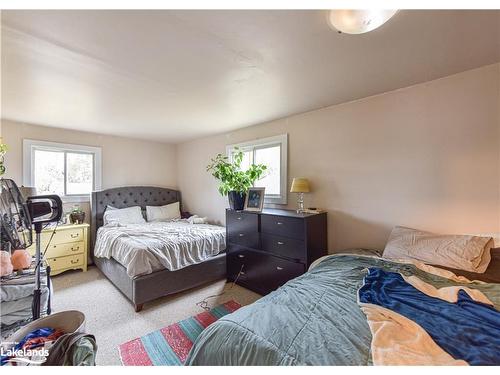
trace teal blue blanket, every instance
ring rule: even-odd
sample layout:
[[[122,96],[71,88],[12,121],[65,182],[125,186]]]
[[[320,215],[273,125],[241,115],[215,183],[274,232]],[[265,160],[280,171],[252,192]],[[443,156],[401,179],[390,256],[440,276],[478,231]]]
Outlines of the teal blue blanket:
[[[357,304],[357,292],[369,267],[376,267],[410,276],[414,275],[437,288],[460,284],[422,271],[412,265],[396,263],[385,260],[354,255],[341,255],[327,258],[311,271],[291,281],[276,291],[262,298],[256,302],[220,319],[203,331],[195,343],[186,361],[186,365],[371,365],[370,345],[371,341],[370,330],[365,316]],[[473,283],[464,285],[481,290],[495,305],[498,310],[500,306],[500,284],[487,284]]]

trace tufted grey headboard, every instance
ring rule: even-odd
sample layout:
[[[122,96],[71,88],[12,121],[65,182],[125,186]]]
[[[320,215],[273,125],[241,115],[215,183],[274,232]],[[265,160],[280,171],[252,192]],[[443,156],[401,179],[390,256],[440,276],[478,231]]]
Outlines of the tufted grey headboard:
[[[91,197],[91,248],[92,254],[94,247],[97,229],[103,225],[103,215],[105,210],[108,205],[118,208],[124,208],[134,206],[140,206],[144,211],[147,206],[159,206],[181,201],[181,193],[176,190],[158,187],[138,186],[130,186],[126,187],[121,187],[92,192]]]

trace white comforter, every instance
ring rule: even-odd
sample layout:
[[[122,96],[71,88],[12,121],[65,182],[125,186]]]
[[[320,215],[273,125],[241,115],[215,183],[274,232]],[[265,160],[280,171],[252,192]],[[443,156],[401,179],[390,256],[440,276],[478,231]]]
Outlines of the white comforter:
[[[200,263],[224,250],[225,246],[225,231],[224,227],[206,224],[191,224],[186,220],[175,220],[177,221],[139,224],[130,224],[119,226],[104,226],[98,229],[94,253],[95,257],[113,258],[125,267],[129,276],[134,277],[150,273],[162,269],[174,271],[190,265]]]

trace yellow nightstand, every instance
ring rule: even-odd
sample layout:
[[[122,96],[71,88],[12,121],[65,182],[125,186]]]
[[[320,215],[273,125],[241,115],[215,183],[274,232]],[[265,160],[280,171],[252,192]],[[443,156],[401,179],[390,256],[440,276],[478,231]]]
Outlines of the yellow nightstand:
[[[88,245],[88,236],[89,224],[71,224],[69,225],[62,225],[58,226],[54,235],[45,254],[45,258],[51,267],[51,275],[56,275],[68,270],[77,269],[81,269],[85,272],[87,269]],[[43,230],[41,236],[41,250],[43,254],[52,235],[54,228],[52,227]],[[33,233],[33,244],[27,249],[33,256],[35,253],[35,233]]]

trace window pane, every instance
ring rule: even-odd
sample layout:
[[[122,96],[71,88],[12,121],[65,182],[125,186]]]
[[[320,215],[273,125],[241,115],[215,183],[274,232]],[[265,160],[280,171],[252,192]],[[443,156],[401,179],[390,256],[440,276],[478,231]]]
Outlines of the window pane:
[[[37,195],[48,194],[53,194],[64,195],[64,152],[38,150],[34,150],[34,184],[37,190]]]
[[[68,195],[81,194],[90,194],[93,189],[93,154],[68,153],[67,154],[67,185],[66,187]]]
[[[246,150],[248,151],[244,151],[243,156],[242,162],[240,168],[243,172],[244,171],[248,170],[252,163],[253,155],[253,154],[252,150]]]
[[[265,187],[265,194],[280,195],[280,184],[281,162],[281,145],[277,145],[271,147],[255,149],[255,164],[265,164],[267,167],[264,177],[257,181],[256,180],[255,186],[261,187]]]

